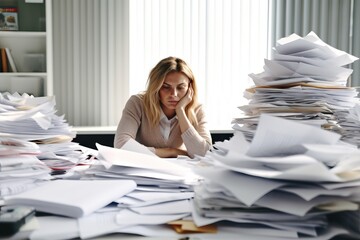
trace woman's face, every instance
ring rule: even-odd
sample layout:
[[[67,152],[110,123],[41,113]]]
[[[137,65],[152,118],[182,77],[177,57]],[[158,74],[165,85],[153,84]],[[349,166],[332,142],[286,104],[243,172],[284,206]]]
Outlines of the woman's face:
[[[160,89],[159,94],[161,106],[163,111],[167,117],[172,117],[175,115],[175,111],[177,103],[185,96],[188,90],[189,84],[190,81],[186,75],[180,72],[172,72],[168,74],[167,75],[162,86]]]

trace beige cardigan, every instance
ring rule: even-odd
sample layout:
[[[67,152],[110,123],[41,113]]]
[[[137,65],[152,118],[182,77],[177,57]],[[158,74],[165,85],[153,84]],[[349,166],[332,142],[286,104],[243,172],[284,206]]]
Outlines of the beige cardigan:
[[[134,95],[129,98],[123,111],[122,116],[117,128],[114,141],[114,148],[120,148],[131,138],[148,147],[161,148],[180,148],[186,150],[191,158],[196,154],[197,155],[204,156],[211,147],[212,141],[210,133],[206,126],[207,124],[202,106],[200,105],[194,110],[199,124],[196,128],[192,126],[182,134],[181,133],[179,124],[176,119],[174,128],[171,131],[167,142],[162,135],[159,126],[152,127],[145,113],[143,105],[143,101],[139,95]]]

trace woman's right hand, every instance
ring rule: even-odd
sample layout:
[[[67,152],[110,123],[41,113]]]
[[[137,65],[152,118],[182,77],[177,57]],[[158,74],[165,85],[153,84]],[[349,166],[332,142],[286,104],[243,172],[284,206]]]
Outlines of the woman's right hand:
[[[184,108],[191,102],[193,97],[194,91],[192,87],[191,83],[189,83],[189,87],[187,92],[183,98],[182,96],[182,98],[178,103],[176,107],[177,112],[178,111],[182,109],[186,109]]]

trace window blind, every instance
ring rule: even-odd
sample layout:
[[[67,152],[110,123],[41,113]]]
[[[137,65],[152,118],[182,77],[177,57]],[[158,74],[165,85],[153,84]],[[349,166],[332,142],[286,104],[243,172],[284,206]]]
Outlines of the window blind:
[[[53,2],[54,32],[54,91],[60,113],[64,113],[69,123],[75,126],[110,126],[117,125],[124,105],[129,96],[145,89],[146,80],[150,70],[159,60],[170,55],[182,58],[188,63],[194,72],[199,85],[200,100],[206,108],[211,129],[231,129],[231,119],[241,112],[236,108],[244,102],[242,95],[245,89],[252,84],[248,76],[249,73],[261,71],[267,50],[268,1],[258,0],[228,0],[224,1],[214,0],[85,0],[63,0]]]
[[[126,36],[128,27],[128,1],[104,0],[64,0],[60,1],[53,1],[54,67],[54,93],[56,97],[58,112],[63,115],[72,126],[109,126],[116,125],[120,117],[121,111],[128,97],[128,61],[127,57],[128,47],[128,40]]]

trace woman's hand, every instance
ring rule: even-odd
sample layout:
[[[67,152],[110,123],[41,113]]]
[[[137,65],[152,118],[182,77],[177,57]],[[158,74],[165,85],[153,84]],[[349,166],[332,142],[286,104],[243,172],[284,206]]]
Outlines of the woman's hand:
[[[187,92],[185,95],[178,103],[175,110],[178,118],[179,126],[180,124],[181,133],[183,133],[192,126],[187,116],[185,111],[185,107],[191,102],[193,97],[194,91],[192,87],[191,83],[189,83],[189,87]]]
[[[183,155],[188,156],[188,154],[185,150],[174,148],[155,148],[155,153],[158,157],[165,158],[174,158],[180,155]]]
[[[185,109],[185,108],[192,100],[194,90],[193,89],[191,83],[189,83],[189,87],[187,92],[185,96],[180,100],[176,106],[176,110],[179,111],[177,110]]]

